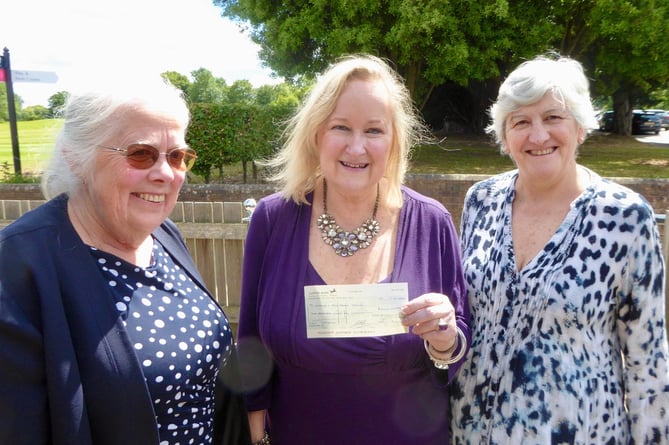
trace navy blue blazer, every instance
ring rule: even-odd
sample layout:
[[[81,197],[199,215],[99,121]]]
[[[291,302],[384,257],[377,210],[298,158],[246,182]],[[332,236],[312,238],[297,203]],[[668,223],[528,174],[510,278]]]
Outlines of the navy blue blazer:
[[[25,445],[52,444],[101,445],[158,444],[158,432],[152,404],[139,362],[113,302],[109,289],[88,249],[72,226],[67,215],[67,197],[62,195],[29,212],[0,232],[0,444]],[[153,234],[178,263],[202,289],[206,288],[175,225],[168,219]],[[229,439],[225,443],[246,443],[246,416],[241,403],[229,392],[224,403],[234,418],[217,419],[217,425],[224,423],[240,431],[244,439]],[[217,431],[218,441],[226,435]]]

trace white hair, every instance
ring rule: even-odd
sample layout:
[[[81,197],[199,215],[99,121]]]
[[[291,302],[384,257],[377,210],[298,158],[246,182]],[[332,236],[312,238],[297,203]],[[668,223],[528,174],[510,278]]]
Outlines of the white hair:
[[[71,194],[83,181],[83,173],[91,171],[100,144],[123,129],[125,113],[140,112],[155,114],[168,121],[176,122],[185,129],[190,121],[190,113],[181,91],[160,76],[146,77],[132,75],[131,79],[119,77],[111,81],[107,80],[96,87],[70,95],[64,108],[64,124],[57,137],[53,153],[49,164],[41,179],[42,192],[47,200],[62,193]]]
[[[500,148],[501,152],[505,154],[505,139],[506,119],[508,115],[523,106],[533,104],[541,100],[547,92],[551,92],[566,108],[572,115],[580,127],[584,129],[586,135],[598,125],[589,92],[589,82],[580,63],[573,59],[566,57],[555,59],[544,56],[538,56],[532,60],[524,62],[513,71],[500,86],[498,96],[496,101],[489,110],[493,122],[485,129],[488,133],[493,135]]]

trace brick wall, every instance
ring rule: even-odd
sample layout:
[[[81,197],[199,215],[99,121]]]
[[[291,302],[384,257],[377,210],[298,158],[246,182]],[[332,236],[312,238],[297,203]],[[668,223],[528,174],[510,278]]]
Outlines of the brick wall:
[[[467,190],[474,182],[489,177],[486,175],[413,175],[407,177],[407,185],[423,194],[436,198],[450,211],[458,227],[463,204],[464,196]],[[650,203],[656,213],[664,214],[669,208],[669,179],[646,179],[624,178],[610,178],[613,180],[643,195]]]
[[[451,213],[458,228],[464,197],[467,190],[474,182],[486,178],[486,175],[446,175],[442,174],[424,175],[407,175],[407,185],[421,193],[441,201]],[[275,191],[274,187],[264,184],[210,184],[206,185],[185,185],[180,195],[180,201],[231,202],[241,202],[248,198],[253,198],[257,200]],[[656,213],[664,214],[669,208],[669,179],[655,179],[611,178],[617,182],[643,195],[652,205]],[[43,199],[39,186],[24,184],[0,184],[0,199]]]

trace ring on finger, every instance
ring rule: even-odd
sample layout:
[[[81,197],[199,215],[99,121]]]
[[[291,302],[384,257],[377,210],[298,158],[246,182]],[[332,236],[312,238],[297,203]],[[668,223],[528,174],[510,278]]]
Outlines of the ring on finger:
[[[440,318],[438,321],[438,330],[441,331],[446,331],[448,328],[447,320],[444,318]]]

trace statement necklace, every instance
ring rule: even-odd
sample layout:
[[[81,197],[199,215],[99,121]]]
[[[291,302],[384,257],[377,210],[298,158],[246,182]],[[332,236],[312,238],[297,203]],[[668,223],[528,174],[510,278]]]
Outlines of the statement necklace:
[[[333,216],[327,214],[327,183],[323,179],[323,214],[317,218],[317,228],[321,231],[323,241],[334,249],[336,254],[343,257],[347,257],[351,256],[361,249],[369,247],[374,239],[378,234],[380,230],[380,224],[376,221],[376,217],[379,201],[379,186],[377,183],[377,193],[372,218],[365,221],[362,225],[351,232],[343,230],[336,222]]]

